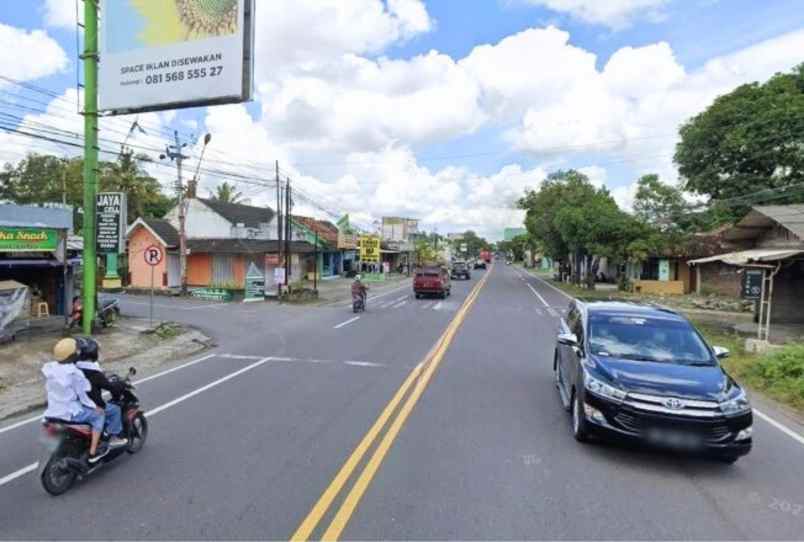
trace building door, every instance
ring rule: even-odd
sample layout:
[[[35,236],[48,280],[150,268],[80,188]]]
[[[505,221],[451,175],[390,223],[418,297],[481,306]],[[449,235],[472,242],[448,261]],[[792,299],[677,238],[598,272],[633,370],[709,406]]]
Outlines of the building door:
[[[212,285],[217,286],[231,285],[235,282],[234,267],[234,257],[230,255],[213,255],[212,268]]]
[[[180,259],[178,254],[167,254],[167,287],[171,288],[180,287],[181,285],[181,278]]]

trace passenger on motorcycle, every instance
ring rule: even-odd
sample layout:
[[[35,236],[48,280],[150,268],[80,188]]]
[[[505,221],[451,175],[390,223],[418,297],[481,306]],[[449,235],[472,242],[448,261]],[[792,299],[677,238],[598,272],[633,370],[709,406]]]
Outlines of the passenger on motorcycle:
[[[44,417],[76,423],[86,423],[92,427],[89,455],[89,462],[94,463],[103,456],[97,454],[99,444],[105,421],[104,410],[95,404],[87,394],[92,387],[83,372],[74,365],[80,355],[77,341],[72,338],[66,338],[57,342],[53,350],[55,361],[48,362],[42,367],[42,372],[46,379],[47,405]]]
[[[104,402],[102,394],[103,390],[109,391],[113,397],[118,397],[121,392],[120,386],[108,380],[98,362],[99,354],[99,346],[96,340],[89,337],[78,337],[79,358],[76,362],[76,366],[81,370],[91,385],[91,389],[87,394],[94,403],[104,410],[106,418],[106,429],[111,436],[108,443],[110,447],[115,447],[127,445],[128,441],[120,436],[123,430],[121,409],[117,404]]]
[[[353,298],[360,297],[364,307],[365,305],[366,297],[366,293],[368,289],[361,281],[361,275],[357,274],[355,278],[354,282],[352,283],[351,290]]]

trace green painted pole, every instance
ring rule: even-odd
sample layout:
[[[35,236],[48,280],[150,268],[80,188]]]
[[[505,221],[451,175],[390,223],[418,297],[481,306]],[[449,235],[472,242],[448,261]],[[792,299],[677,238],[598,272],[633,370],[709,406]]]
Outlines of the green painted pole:
[[[85,98],[84,117],[85,142],[83,172],[84,190],[83,241],[83,318],[82,322],[83,332],[88,335],[92,333],[92,322],[95,316],[97,259],[96,254],[96,203],[98,152],[97,140],[98,128],[97,91],[98,51],[98,12],[96,0],[84,0],[85,44],[82,56],[84,71]]]

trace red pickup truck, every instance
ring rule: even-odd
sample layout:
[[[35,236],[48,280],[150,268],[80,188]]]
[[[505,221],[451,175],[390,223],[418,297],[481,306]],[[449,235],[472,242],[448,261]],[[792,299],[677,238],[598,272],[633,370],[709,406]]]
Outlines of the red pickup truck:
[[[413,284],[414,294],[417,299],[425,295],[436,295],[443,299],[451,294],[450,276],[445,268],[435,267],[425,267],[417,270]]]

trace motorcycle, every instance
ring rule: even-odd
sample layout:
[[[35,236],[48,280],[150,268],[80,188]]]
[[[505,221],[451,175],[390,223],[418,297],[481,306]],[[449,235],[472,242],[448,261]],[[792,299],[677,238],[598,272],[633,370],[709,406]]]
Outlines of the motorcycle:
[[[353,295],[353,312],[356,313],[365,311],[365,294],[363,295]]]
[[[112,398],[112,402],[121,407],[123,430],[121,436],[129,441],[127,445],[109,449],[97,463],[93,464],[88,463],[91,434],[91,427],[86,424],[69,422],[64,420],[47,418],[43,419],[41,440],[44,447],[43,456],[38,465],[38,477],[45,491],[55,497],[69,490],[75,481],[95,472],[104,465],[119,457],[125,452],[132,454],[139,452],[145,444],[148,432],[148,422],[139,404],[139,400],[135,393],[135,385],[130,381],[137,371],[132,367],[124,379],[115,374],[108,377],[110,382],[119,384],[120,391]],[[107,446],[109,435],[104,432],[101,442]]]
[[[119,299],[106,299],[99,301],[99,306],[97,310],[97,322],[104,328],[109,327],[115,323],[120,315]],[[68,331],[81,324],[83,316],[83,307],[79,299],[74,299],[73,304],[72,311],[66,326]]]

